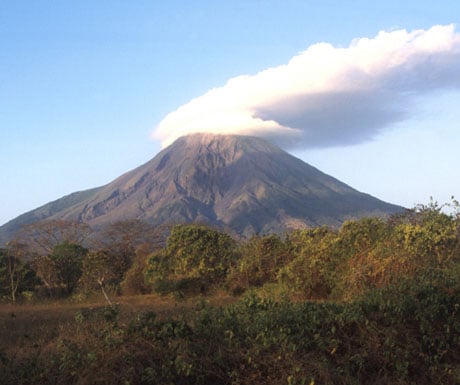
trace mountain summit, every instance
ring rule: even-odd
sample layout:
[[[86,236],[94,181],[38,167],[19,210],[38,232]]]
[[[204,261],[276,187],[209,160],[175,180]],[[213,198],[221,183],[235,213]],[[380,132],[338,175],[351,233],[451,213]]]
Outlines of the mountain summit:
[[[359,192],[262,139],[245,136],[201,134],[193,134],[178,139],[147,163],[121,176],[105,186],[72,194],[24,214],[0,227],[0,237],[10,235],[22,225],[44,219],[65,219],[82,221],[97,227],[120,220],[138,218],[155,224],[201,222],[227,228],[242,235],[257,233],[280,232],[305,226],[326,225],[340,225],[345,219],[366,216],[384,215],[400,211],[401,207],[386,203],[366,194]]]

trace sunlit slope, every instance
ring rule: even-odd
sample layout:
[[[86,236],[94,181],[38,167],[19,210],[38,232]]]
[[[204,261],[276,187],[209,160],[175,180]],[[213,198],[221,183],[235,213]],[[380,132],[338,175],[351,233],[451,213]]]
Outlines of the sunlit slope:
[[[180,138],[145,164],[125,174],[103,187],[70,195],[21,216],[0,228],[1,234],[8,233],[22,224],[44,219],[65,219],[82,221],[94,226],[101,226],[116,221],[136,217],[157,224],[199,222],[225,227],[239,234],[248,235],[255,233],[280,232],[303,226],[326,225],[340,225],[345,219],[374,215],[380,216],[393,213],[402,209],[356,190],[262,139],[247,136],[195,134]]]

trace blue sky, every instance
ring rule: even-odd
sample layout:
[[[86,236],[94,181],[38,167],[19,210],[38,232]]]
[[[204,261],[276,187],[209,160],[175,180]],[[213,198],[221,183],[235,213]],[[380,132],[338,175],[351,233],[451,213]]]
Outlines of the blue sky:
[[[459,23],[460,3],[455,0],[425,1],[313,1],[275,0],[215,1],[39,1],[4,0],[0,4],[0,159],[3,187],[0,191],[0,224],[34,208],[72,192],[102,185],[152,158],[161,148],[160,140],[152,139],[152,135],[170,114],[212,89],[225,88],[229,79],[244,75],[253,76],[270,68],[279,68],[314,44],[326,42],[336,49],[349,47],[354,39],[365,38],[374,39],[380,31],[428,30],[433,26]],[[287,150],[313,165],[358,189],[390,202],[410,207],[417,203],[427,203],[431,195],[440,202],[448,201],[451,195],[460,197],[458,158],[460,143],[460,93],[454,68],[451,86],[445,84],[424,90],[419,87],[404,89],[397,96],[408,95],[409,102],[403,107],[404,119],[384,120],[380,128],[367,136],[344,138]],[[337,120],[337,128],[347,124],[342,117]],[[420,71],[418,85],[427,72]]]

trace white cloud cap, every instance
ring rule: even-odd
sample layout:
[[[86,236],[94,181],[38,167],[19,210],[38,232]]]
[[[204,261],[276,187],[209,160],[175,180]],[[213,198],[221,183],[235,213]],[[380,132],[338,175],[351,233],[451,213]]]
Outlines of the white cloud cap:
[[[454,25],[434,26],[428,30],[380,32],[374,39],[362,38],[353,40],[348,48],[336,48],[326,43],[315,44],[291,59],[287,64],[262,71],[252,76],[241,76],[230,79],[223,87],[213,89],[180,107],[166,116],[155,129],[152,136],[166,146],[181,136],[197,132],[250,135],[268,138],[274,142],[287,148],[303,148],[355,144],[371,139],[381,130],[410,116],[411,98],[441,89],[460,87],[460,35],[456,33]]]

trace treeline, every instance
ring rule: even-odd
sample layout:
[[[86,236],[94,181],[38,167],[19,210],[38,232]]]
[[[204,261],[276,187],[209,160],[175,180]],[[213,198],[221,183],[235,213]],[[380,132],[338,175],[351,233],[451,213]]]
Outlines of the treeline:
[[[285,235],[257,235],[247,240],[237,241],[224,232],[202,225],[178,225],[171,228],[153,226],[138,220],[133,220],[115,223],[94,235],[89,227],[78,222],[50,221],[26,226],[16,240],[0,251],[0,295],[7,300],[73,297],[84,298],[100,292],[110,304],[114,295],[156,293],[173,295],[177,298],[223,290],[237,296],[251,289],[277,297],[305,300],[329,300],[340,301],[353,299],[371,290],[382,289],[404,281],[448,282],[457,281],[460,276],[460,221],[457,204],[449,214],[443,213],[443,207],[434,202],[385,219],[369,218],[347,221],[338,229],[322,227],[297,230]]]
[[[50,220],[25,226],[17,235],[15,239],[7,244],[5,249],[0,249],[0,297],[7,301],[27,300],[60,299],[70,297],[82,299],[98,291],[110,302],[109,296],[120,294],[125,279],[138,269],[142,269],[148,255],[162,246],[167,236],[168,229],[164,227],[156,227],[139,220],[131,220],[116,222],[95,233],[87,224],[70,221],[58,220]],[[131,288],[126,287],[126,292],[144,293],[143,279]]]
[[[356,298],[372,290],[385,288],[404,281],[448,282],[457,281],[460,277],[460,217],[456,214],[444,214],[441,206],[433,203],[387,218],[366,218],[345,222],[339,230],[325,227],[296,230],[283,237],[277,235],[255,236],[243,242],[237,243],[226,234],[200,226],[180,226],[173,228],[165,248],[149,257],[145,272],[146,281],[156,292],[163,293],[171,292],[180,296],[192,292],[204,292],[216,287],[223,288],[234,294],[241,294],[250,289],[280,298],[284,297],[305,300],[328,300],[341,301]]]

